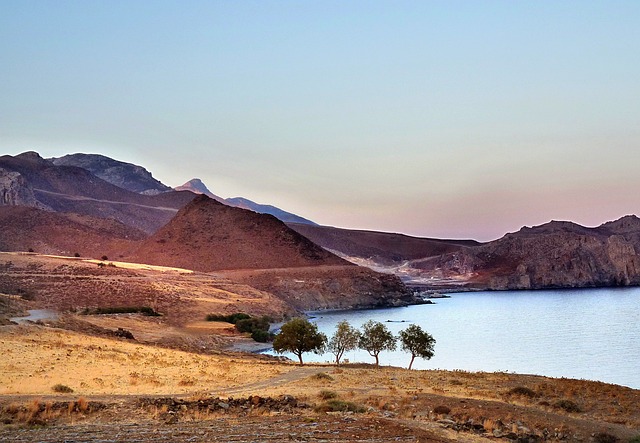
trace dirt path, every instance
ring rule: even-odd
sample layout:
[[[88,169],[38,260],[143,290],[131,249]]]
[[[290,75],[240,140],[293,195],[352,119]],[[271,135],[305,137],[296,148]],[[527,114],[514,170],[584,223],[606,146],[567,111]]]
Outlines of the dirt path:
[[[173,213],[177,213],[178,209],[174,208],[157,206],[146,205],[132,202],[120,201],[113,201],[109,200],[97,199],[89,197],[73,195],[65,194],[39,189],[34,188],[34,192],[35,191],[46,194],[53,195],[69,200],[78,201],[93,201],[103,203],[125,205],[140,207],[150,209],[155,209],[164,211],[168,211]]]
[[[259,391],[264,389],[277,387],[312,376],[321,372],[325,372],[328,368],[319,366],[301,366],[303,367],[298,367],[286,373],[264,380],[228,389],[214,391],[210,395],[221,397],[231,395],[236,395],[240,393],[249,393],[252,391]]]

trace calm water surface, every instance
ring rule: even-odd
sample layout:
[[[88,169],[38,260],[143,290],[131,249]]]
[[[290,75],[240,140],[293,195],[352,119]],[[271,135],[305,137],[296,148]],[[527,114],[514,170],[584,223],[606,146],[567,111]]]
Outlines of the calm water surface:
[[[383,322],[395,334],[415,322],[436,338],[435,356],[429,361],[416,359],[413,366],[418,369],[459,369],[471,371],[501,371],[605,381],[640,389],[640,288],[579,290],[484,292],[451,294],[451,298],[434,300],[435,304],[376,310],[319,312],[313,320],[327,336],[333,335],[337,321],[346,320],[358,328],[369,319]],[[380,353],[381,365],[407,366],[410,356],[401,351]],[[363,351],[353,351],[344,356],[351,361],[374,362],[373,358]],[[304,354],[305,361],[330,361],[333,355]]]

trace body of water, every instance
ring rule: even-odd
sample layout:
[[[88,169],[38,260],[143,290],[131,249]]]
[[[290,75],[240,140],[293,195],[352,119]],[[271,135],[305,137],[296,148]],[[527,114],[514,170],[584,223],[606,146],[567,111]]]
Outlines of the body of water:
[[[374,310],[317,312],[312,320],[329,337],[334,333],[336,324],[343,319],[358,328],[369,319],[383,322],[395,335],[412,323],[417,324],[436,338],[435,356],[427,361],[417,358],[413,366],[417,369],[440,369],[495,372],[501,371],[604,381],[640,389],[640,288],[454,293],[451,298],[433,300],[436,304]],[[411,355],[399,350],[380,354],[380,365],[407,366]],[[375,362],[365,351],[351,351],[344,356],[352,362]],[[333,361],[332,354],[317,355],[309,353],[304,355],[305,361]]]

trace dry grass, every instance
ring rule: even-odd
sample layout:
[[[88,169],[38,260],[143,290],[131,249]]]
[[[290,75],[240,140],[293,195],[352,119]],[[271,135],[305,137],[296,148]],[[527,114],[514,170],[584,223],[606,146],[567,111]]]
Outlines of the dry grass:
[[[573,433],[587,438],[618,424],[630,429],[627,433],[613,432],[624,443],[637,434],[640,423],[640,391],[602,383],[500,373],[473,373],[461,371],[409,371],[404,369],[384,367],[376,369],[368,365],[346,365],[338,368],[325,365],[318,374],[287,383],[242,389],[242,394],[275,397],[287,394],[303,399],[320,412],[363,410],[361,404],[373,414],[381,413],[408,420],[431,422],[444,418],[462,423],[473,422],[485,433],[534,434],[560,440],[562,435]],[[70,383],[69,374],[73,374],[73,389],[81,398],[69,402],[62,414],[72,420],[91,412],[91,403],[86,400],[87,396],[106,394],[191,394],[193,399],[204,398],[213,392],[222,396],[227,392],[233,393],[233,387],[243,386],[299,369],[293,364],[267,363],[244,357],[196,354],[34,326],[26,327],[0,326],[0,352],[9,357],[0,361],[0,372],[4,376],[0,394],[25,394],[50,395],[53,382]],[[46,422],[62,411],[37,400],[25,408],[11,403],[5,406],[5,411],[13,410],[24,423]],[[183,416],[191,420],[207,419],[210,412],[193,410]],[[154,417],[164,417],[167,411],[158,408],[147,412]],[[553,429],[554,436],[544,436],[543,429]],[[568,407],[579,404],[580,412]]]
[[[248,359],[203,355],[110,339],[87,336],[72,332],[33,326],[0,326],[0,353],[8,357],[0,360],[0,371],[3,375],[0,394],[51,394],[51,380],[66,385],[72,380],[75,393],[82,395],[111,394],[171,394],[192,392],[196,390],[219,390],[258,381],[294,369],[288,366],[278,367]]]

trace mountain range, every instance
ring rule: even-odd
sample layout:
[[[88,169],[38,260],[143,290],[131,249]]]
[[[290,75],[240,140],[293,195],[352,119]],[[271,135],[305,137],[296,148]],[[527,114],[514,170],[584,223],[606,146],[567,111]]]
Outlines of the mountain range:
[[[528,289],[640,285],[640,219],[632,215],[591,229],[569,222],[554,221],[540,226],[527,227],[491,242],[421,238],[392,233],[343,229],[318,225],[307,219],[269,205],[260,205],[243,198],[224,199],[213,194],[201,180],[194,179],[173,190],[154,178],[145,168],[96,155],[78,154],[45,160],[33,151],[19,155],[0,157],[0,250],[26,250],[95,256],[106,254],[124,260],[183,267],[205,272],[216,271],[234,273],[234,277],[294,300],[296,293],[306,293],[317,307],[350,306],[344,299],[339,303],[336,289],[319,289],[330,274],[318,270],[330,268],[342,279],[338,285],[356,298],[375,288],[407,303],[409,294],[396,277],[410,285],[425,289]],[[355,303],[360,306],[377,304],[364,298]],[[389,297],[381,297],[385,303],[392,303]],[[303,300],[296,307],[307,308]],[[366,280],[373,282],[367,289]]]

